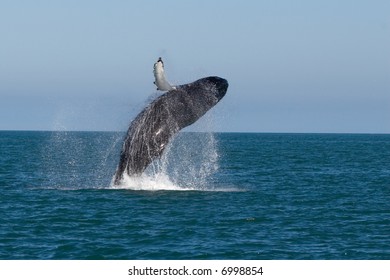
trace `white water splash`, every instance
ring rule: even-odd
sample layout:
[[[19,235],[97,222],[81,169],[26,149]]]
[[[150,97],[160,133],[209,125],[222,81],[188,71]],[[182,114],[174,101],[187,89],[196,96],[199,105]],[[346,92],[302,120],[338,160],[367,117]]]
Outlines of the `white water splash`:
[[[141,190],[153,191],[164,190],[173,190],[177,191],[194,190],[187,188],[183,188],[174,184],[167,175],[162,173],[158,173],[153,176],[144,174],[140,176],[135,176],[131,177],[124,173],[123,179],[119,185],[110,184],[112,189],[118,189]]]
[[[247,190],[233,187],[209,187],[189,186],[181,186],[176,184],[170,179],[168,175],[161,173],[153,175],[148,175],[144,174],[140,176],[135,176],[131,177],[126,174],[125,173],[123,179],[119,185],[115,185],[113,180],[109,189],[120,189],[136,191],[190,191],[213,192],[244,192]]]
[[[154,161],[145,171],[141,176],[129,176],[125,174],[123,179],[119,185],[110,184],[112,188],[123,188],[135,190],[212,190],[213,188],[209,180],[212,175],[218,170],[218,159],[217,142],[213,133],[180,133],[169,145],[160,159]]]

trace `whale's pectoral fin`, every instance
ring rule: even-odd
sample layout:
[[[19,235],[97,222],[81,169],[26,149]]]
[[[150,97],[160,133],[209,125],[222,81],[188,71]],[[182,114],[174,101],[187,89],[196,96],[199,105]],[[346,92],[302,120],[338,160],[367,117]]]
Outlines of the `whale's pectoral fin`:
[[[164,69],[164,65],[162,60],[161,57],[160,57],[156,63],[155,62],[153,71],[155,79],[155,80],[154,84],[157,86],[157,90],[166,91],[168,91],[174,89],[174,88],[167,80],[165,76]]]

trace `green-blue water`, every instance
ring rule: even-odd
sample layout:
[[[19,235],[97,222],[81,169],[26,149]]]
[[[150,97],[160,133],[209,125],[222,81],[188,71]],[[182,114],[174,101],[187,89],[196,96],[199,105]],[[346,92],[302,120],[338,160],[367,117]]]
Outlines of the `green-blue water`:
[[[181,133],[174,141],[161,161],[151,166],[144,177],[129,180],[121,187],[112,187],[111,182],[119,157],[123,134],[90,132],[12,132],[2,131],[0,137],[0,259],[390,259],[390,135],[292,134],[239,134]]]

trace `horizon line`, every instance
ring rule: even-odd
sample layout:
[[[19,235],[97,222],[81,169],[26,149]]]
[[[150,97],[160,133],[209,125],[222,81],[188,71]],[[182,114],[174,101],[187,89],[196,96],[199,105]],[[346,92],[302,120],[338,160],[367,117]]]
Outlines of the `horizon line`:
[[[345,134],[366,135],[390,135],[390,132],[281,132],[259,131],[182,131],[178,133],[203,133],[230,134],[228,133],[235,134]],[[126,130],[44,130],[36,129],[38,130],[30,129],[0,129],[0,132],[62,132],[67,132],[90,133],[126,133]]]

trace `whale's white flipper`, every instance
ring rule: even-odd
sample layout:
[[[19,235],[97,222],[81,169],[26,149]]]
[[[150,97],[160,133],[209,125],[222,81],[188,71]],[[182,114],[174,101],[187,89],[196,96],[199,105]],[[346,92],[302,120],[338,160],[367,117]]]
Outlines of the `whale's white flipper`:
[[[154,83],[157,87],[158,90],[164,91],[168,91],[174,89],[176,89],[176,87],[172,86],[166,79],[164,71],[164,65],[162,60],[161,57],[160,57],[156,63],[154,65],[154,69],[153,71],[155,79]]]

